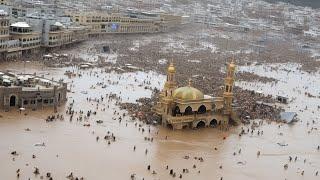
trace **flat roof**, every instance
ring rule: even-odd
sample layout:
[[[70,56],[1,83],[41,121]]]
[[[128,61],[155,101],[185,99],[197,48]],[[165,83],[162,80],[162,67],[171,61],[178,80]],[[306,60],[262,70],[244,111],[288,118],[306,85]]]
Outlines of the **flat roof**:
[[[281,112],[280,115],[281,120],[285,121],[286,123],[290,123],[294,121],[296,116],[298,115],[294,112]]]
[[[5,16],[9,14],[8,13],[2,9],[0,9],[0,14],[1,16]]]
[[[25,22],[17,22],[12,24],[9,26],[15,27],[28,28],[30,28],[30,25]]]

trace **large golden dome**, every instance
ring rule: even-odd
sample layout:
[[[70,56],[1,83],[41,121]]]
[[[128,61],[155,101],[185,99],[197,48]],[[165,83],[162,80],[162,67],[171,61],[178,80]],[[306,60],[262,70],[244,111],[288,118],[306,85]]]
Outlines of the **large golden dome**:
[[[199,90],[190,86],[184,86],[186,87],[181,87],[176,89],[173,93],[173,97],[176,99],[185,100],[183,101],[196,100],[200,100],[204,99],[204,94]]]

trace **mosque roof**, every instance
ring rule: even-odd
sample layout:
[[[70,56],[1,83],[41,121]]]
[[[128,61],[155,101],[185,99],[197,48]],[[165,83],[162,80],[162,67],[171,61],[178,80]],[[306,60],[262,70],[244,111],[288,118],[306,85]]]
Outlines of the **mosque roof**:
[[[174,89],[173,96],[176,100],[177,99],[185,101],[203,100],[204,98],[204,94],[199,90],[191,86],[191,81],[189,81],[189,85],[184,87],[177,88],[175,91]]]

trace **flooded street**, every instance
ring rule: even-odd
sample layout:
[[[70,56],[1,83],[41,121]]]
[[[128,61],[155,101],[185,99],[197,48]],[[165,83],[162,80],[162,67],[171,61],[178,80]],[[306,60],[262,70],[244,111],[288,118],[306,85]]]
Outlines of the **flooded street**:
[[[52,122],[45,122],[46,118],[54,113],[53,108],[33,111],[28,109],[20,114],[14,108],[8,112],[1,111],[0,126],[0,178],[5,180],[16,179],[16,171],[20,168],[20,179],[39,179],[49,171],[54,179],[64,179],[72,172],[74,176],[97,180],[108,179],[130,179],[130,174],[135,174],[136,179],[171,179],[170,170],[176,173],[176,179],[182,174],[182,179],[192,180],[197,179],[236,179],[255,180],[283,179],[293,180],[298,179],[315,180],[319,178],[315,173],[320,170],[320,150],[316,150],[320,143],[320,127],[319,110],[320,101],[319,97],[308,97],[305,92],[318,96],[320,92],[320,77],[319,72],[311,75],[297,71],[297,65],[259,66],[240,67],[239,71],[252,72],[262,76],[272,77],[280,81],[276,83],[237,82],[237,86],[247,89],[262,91],[266,94],[278,95],[287,95],[291,101],[284,109],[296,112],[300,121],[292,125],[266,121],[253,131],[250,125],[240,125],[226,132],[215,128],[175,131],[159,126],[147,125],[128,116],[126,110],[119,110],[118,102],[133,102],[142,97],[150,97],[152,93],[150,89],[163,87],[165,76],[151,71],[147,72],[138,71],[119,74],[113,71],[107,72],[102,68],[80,70],[74,67],[56,68],[48,68],[32,62],[25,65],[13,62],[6,64],[1,64],[0,70],[4,71],[9,69],[14,72],[36,73],[57,80],[63,78],[68,84],[68,101],[65,105],[58,108],[58,113],[63,115],[63,120],[58,119]],[[75,113],[72,120],[66,112],[72,102]],[[66,70],[83,75],[69,78],[64,74]],[[97,113],[84,118],[80,111],[85,112],[90,111]],[[40,175],[33,175],[34,167],[39,168]],[[243,128],[248,133],[238,136]],[[13,151],[18,151],[16,156],[9,154]],[[108,139],[112,133],[116,139]],[[46,146],[34,146],[43,142]],[[188,169],[188,173],[183,173],[183,169]],[[112,94],[116,94],[118,98],[113,98]],[[283,168],[288,163],[288,169]],[[294,158],[290,163],[289,157]],[[150,164],[150,170],[146,169]],[[200,156],[204,161],[199,160]]]

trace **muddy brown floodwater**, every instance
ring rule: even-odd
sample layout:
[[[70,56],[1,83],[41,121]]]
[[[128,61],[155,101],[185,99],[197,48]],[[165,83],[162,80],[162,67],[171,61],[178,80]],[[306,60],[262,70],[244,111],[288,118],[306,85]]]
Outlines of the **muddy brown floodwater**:
[[[9,112],[1,111],[0,126],[0,180],[7,180],[16,179],[16,170],[20,168],[20,179],[38,179],[49,171],[54,179],[65,179],[71,171],[76,176],[91,180],[116,179],[130,179],[130,174],[135,174],[136,179],[170,179],[174,178],[169,174],[171,168],[176,174],[177,179],[181,173],[183,179],[187,180],[226,179],[260,180],[281,179],[293,180],[297,179],[314,180],[319,178],[315,173],[320,170],[320,151],[316,149],[320,142],[319,109],[313,108],[320,99],[311,100],[311,104],[305,103],[310,99],[306,98],[304,102],[300,101],[302,94],[293,94],[298,97],[299,103],[293,104],[295,110],[303,110],[306,105],[313,107],[298,113],[300,121],[293,125],[265,121],[251,133],[251,126],[240,125],[227,132],[212,128],[193,130],[174,131],[158,126],[150,126],[126,116],[122,117],[122,122],[119,118],[125,111],[116,106],[116,100],[106,98],[106,94],[114,93],[121,97],[123,101],[133,102],[138,98],[151,96],[151,90],[145,89],[143,82],[148,82],[149,87],[161,88],[166,77],[152,72],[139,72],[118,74],[101,72],[103,69],[80,70],[71,67],[54,69],[45,67],[40,64],[27,63],[25,67],[20,63],[9,63],[0,65],[0,70],[11,70],[15,72],[37,73],[46,77],[58,79],[62,78],[68,82],[68,88],[72,90],[68,95],[68,102],[63,106],[59,107],[58,113],[64,115],[64,120],[58,120],[51,122],[45,122],[46,117],[53,114],[53,109],[49,108],[35,111],[27,109],[24,114],[20,114],[13,109]],[[87,120],[77,121],[80,109],[86,113],[89,110],[96,111],[97,115],[91,115]],[[73,108],[76,112],[72,121],[66,113],[67,107],[75,100]],[[64,73],[67,69],[82,74],[82,77],[67,78]],[[117,139],[109,143],[104,138],[109,130]],[[253,83],[248,85],[244,82],[237,84],[244,88],[256,89]],[[239,136],[241,128],[250,129],[249,133]],[[38,167],[40,172],[36,177],[33,173],[34,167]],[[310,87],[314,83],[318,83],[317,79],[311,78]],[[9,153],[16,150],[19,155],[13,156]],[[104,89],[96,83],[103,83],[107,85]],[[104,100],[97,103],[94,99],[98,99],[103,96]],[[289,163],[289,156],[298,158]],[[34,146],[38,143],[45,143],[45,146]],[[104,120],[101,124],[96,123],[97,120]],[[188,169],[189,173],[183,173],[183,169]],[[284,164],[288,164],[288,169],[284,169]],[[193,158],[202,157],[203,161]],[[24,131],[27,127],[32,131]],[[89,123],[90,127],[82,126]],[[154,138],[148,141],[144,138]],[[146,168],[150,164],[150,171]],[[260,151],[260,157],[256,154]],[[189,155],[189,159],[183,158]],[[93,99],[89,102],[87,98]],[[33,154],[37,158],[32,158]]]

